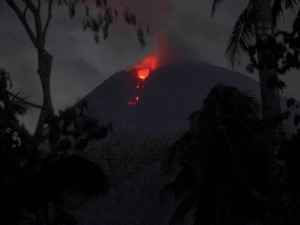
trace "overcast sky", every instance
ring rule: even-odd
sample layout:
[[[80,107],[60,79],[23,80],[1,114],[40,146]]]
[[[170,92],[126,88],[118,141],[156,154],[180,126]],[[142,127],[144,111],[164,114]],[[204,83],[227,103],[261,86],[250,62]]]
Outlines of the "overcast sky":
[[[104,80],[117,71],[128,68],[148,54],[158,49],[162,50],[167,57],[177,55],[172,60],[194,59],[203,61],[230,69],[229,65],[224,55],[227,41],[235,20],[241,11],[247,5],[247,0],[227,0],[219,9],[215,17],[211,18],[210,12],[213,0],[123,0],[122,2],[135,12],[138,17],[142,22],[147,23],[151,26],[151,35],[146,36],[146,47],[141,50],[134,28],[125,25],[120,17],[119,23],[113,25],[110,31],[108,40],[97,45],[93,40],[92,34],[83,32],[82,25],[83,14],[79,14],[72,21],[68,16],[67,9],[57,6],[53,8],[54,13],[52,22],[47,39],[47,49],[54,57],[52,76],[52,96],[54,105],[57,110],[70,106],[90,92]],[[0,1],[0,48],[0,67],[4,68],[10,72],[16,88],[32,102],[38,103],[42,102],[40,83],[36,74],[37,66],[37,58],[36,53],[24,29],[14,13],[9,9],[4,1]],[[298,89],[299,79],[296,71],[285,76],[288,87],[285,94],[300,99],[300,93]],[[38,112],[32,109],[26,119],[26,123],[33,131],[33,125],[38,117]],[[120,6],[120,0],[110,0],[116,7]],[[245,74],[245,64],[236,69]],[[291,20],[289,15],[286,21],[289,25]],[[253,79],[257,79],[257,75],[250,75]]]

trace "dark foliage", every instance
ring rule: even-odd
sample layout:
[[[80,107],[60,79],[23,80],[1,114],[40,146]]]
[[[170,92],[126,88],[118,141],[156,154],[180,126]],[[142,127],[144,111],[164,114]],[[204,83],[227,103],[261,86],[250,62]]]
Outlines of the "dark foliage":
[[[76,14],[76,7],[80,6],[85,7],[86,17],[83,21],[83,27],[84,31],[89,30],[93,32],[96,43],[99,43],[101,39],[106,40],[108,37],[110,27],[119,19],[119,15],[123,13],[123,18],[126,23],[136,28],[137,38],[142,48],[146,44],[144,34],[146,33],[150,33],[150,28],[148,24],[145,24],[137,18],[136,14],[132,11],[121,1],[117,1],[117,7],[114,1],[111,5],[110,0],[96,0],[93,2],[85,0],[60,0],[57,2],[61,5],[66,5],[69,11],[70,17],[73,18]],[[96,5],[97,11],[96,15],[93,15],[91,7],[94,3]]]
[[[295,18],[292,29],[293,28],[291,32],[284,31],[280,30],[275,34],[276,40],[270,40],[267,45],[262,46],[258,43],[252,45],[248,45],[246,49],[250,58],[251,63],[247,67],[250,72],[253,72],[254,69],[259,69],[260,65],[258,64],[257,55],[257,50],[262,47],[265,51],[269,51],[272,57],[269,61],[269,69],[276,68],[277,72],[282,75],[286,73],[289,69],[299,69],[300,67],[300,22],[300,10]],[[285,87],[285,83],[280,80],[274,80],[270,81],[270,85],[276,85],[281,89]],[[292,2],[288,4],[296,5],[295,1],[291,1]],[[295,7],[295,6],[290,8],[292,11]],[[282,14],[282,8],[280,11]],[[279,0],[276,2],[280,2]]]
[[[299,38],[300,32],[300,11],[299,11],[295,19],[293,24],[293,28],[291,32],[281,31],[278,32],[277,35],[278,40],[276,48],[280,54],[278,56],[278,63],[277,67],[280,74],[284,74],[285,73],[289,70],[294,68],[295,69],[299,69],[300,67],[299,52],[300,54],[300,36]]]
[[[107,136],[109,132],[113,132],[112,131],[111,125],[107,126],[100,125],[96,119],[85,116],[83,107],[87,104],[83,99],[81,102],[76,105],[76,107],[68,108],[64,111],[59,112],[59,116],[56,116],[49,121],[48,122],[48,131],[43,135],[43,139],[48,141],[51,152],[52,157],[57,158],[66,155],[70,149],[82,150],[86,148],[90,141],[103,138]]]
[[[242,93],[235,88],[217,85],[210,93],[205,101],[201,110],[190,115],[191,128],[170,150],[169,166],[175,161],[179,163],[181,169],[174,181],[165,187],[161,195],[171,192],[180,203],[172,216],[170,224],[182,224],[185,215],[189,212],[194,212],[195,224],[223,225],[228,224],[244,224],[265,219],[265,211],[269,202],[268,197],[271,187],[271,180],[272,153],[265,139],[264,126],[259,117],[259,104],[247,94]]]
[[[276,198],[277,202],[276,202],[280,207],[281,213],[282,217],[280,221],[281,223],[276,224],[295,225],[300,223],[300,169],[299,164],[300,156],[299,152],[300,140],[300,133],[299,131],[290,138],[286,138],[282,144],[279,153],[279,158],[282,165],[282,169],[278,175],[277,186],[278,186],[275,198]]]
[[[255,45],[256,39],[255,28],[254,26],[256,18],[253,5],[256,2],[253,0],[249,0],[248,4],[241,14],[238,18],[235,24],[227,44],[226,54],[233,68],[238,64],[239,64],[242,57],[242,53],[246,53],[250,56],[252,61],[248,68],[249,72],[253,72],[254,68],[258,68],[257,60],[253,58],[257,49],[258,45]],[[299,6],[299,1],[295,0],[274,0],[272,4],[272,14],[274,29],[277,29],[277,25],[279,20],[284,17],[284,11],[286,10],[294,12]],[[212,17],[216,13],[217,7],[225,1],[223,0],[214,0],[212,8]],[[276,46],[274,43],[270,43],[268,49],[274,51]],[[272,59],[269,60],[272,62]]]
[[[192,212],[194,217],[194,224],[227,225],[266,224],[279,225],[297,225],[300,221],[300,174],[299,159],[300,132],[290,138],[282,138],[279,149],[276,155],[268,135],[268,129],[259,117],[259,107],[257,102],[248,95],[240,92],[235,88],[218,85],[211,90],[205,101],[201,110],[193,113],[190,117],[191,127],[171,148],[167,166],[169,171],[175,165],[179,164],[180,170],[175,179],[164,188],[161,194],[163,198],[169,192],[175,197],[178,205],[171,218],[170,224],[183,224],[188,213]],[[291,99],[288,104],[292,105],[296,103]]]
[[[41,152],[34,147],[33,143],[33,139],[23,126],[19,125],[18,116],[26,113],[26,107],[18,100],[20,96],[16,99],[11,95],[12,87],[8,74],[4,70],[0,70],[0,170],[0,220],[2,225],[32,224],[45,225],[72,225],[77,223],[67,212],[65,206],[65,194],[78,193],[88,199],[109,189],[105,174],[102,172],[101,168],[78,154],[76,148],[81,139],[87,140],[85,144],[81,145],[80,149],[85,148],[90,140],[100,139],[104,137],[108,134],[109,128],[100,125],[94,120],[87,118],[81,124],[76,111],[77,107],[73,109],[68,109],[49,121],[48,131],[44,138],[49,145],[50,151],[46,157],[42,157]],[[84,117],[84,109],[88,105],[84,103],[78,105],[79,113],[79,117]]]
[[[260,70],[260,66],[257,57],[258,49],[262,49],[270,55],[268,66],[269,69],[274,70],[274,69],[281,75],[286,74],[289,70],[294,69],[299,69],[300,67],[300,10],[293,21],[292,31],[289,32],[281,30],[277,32],[274,39],[268,41],[267,44],[262,45],[257,42],[253,45],[248,45],[246,49],[250,58],[250,63],[247,68],[248,71],[252,72],[256,69]],[[297,1],[285,1],[279,0],[274,2],[273,10],[278,12],[283,13],[282,6],[283,3],[286,4],[286,8],[290,9],[291,11],[295,11],[295,10],[299,4]],[[282,90],[286,85],[281,79],[275,78],[269,81],[269,86],[275,86]],[[298,108],[298,104],[295,104],[295,100],[291,98],[287,102],[288,108]],[[280,117],[278,121],[283,120],[292,115],[288,112],[286,112],[281,115],[277,115]],[[299,115],[295,114],[293,119],[296,127],[299,121]]]

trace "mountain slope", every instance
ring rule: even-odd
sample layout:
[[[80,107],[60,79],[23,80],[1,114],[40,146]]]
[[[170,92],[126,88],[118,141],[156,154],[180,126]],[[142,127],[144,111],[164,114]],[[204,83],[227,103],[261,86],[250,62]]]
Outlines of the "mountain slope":
[[[250,91],[254,96],[258,96],[259,87],[257,82],[246,76],[218,67],[202,63],[186,63],[174,65],[166,66],[152,72],[145,83],[145,87],[140,94],[140,100],[136,107],[129,107],[127,103],[131,97],[131,94],[138,82],[138,78],[136,78],[132,72],[121,71],[113,75],[105,81],[86,97],[89,103],[89,115],[93,116],[107,122],[108,121],[112,122],[116,130],[120,129],[139,130],[145,130],[153,134],[165,132],[186,130],[188,128],[187,119],[192,112],[200,109],[203,100],[214,85],[218,83],[234,86],[244,91]]]

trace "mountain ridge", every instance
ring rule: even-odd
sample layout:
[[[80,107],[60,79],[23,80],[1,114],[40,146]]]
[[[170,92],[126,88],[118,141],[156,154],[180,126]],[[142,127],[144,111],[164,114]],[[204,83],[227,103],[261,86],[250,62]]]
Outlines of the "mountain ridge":
[[[89,114],[105,122],[112,122],[115,128],[125,128],[131,130],[144,129],[152,133],[166,132],[172,130],[186,130],[188,127],[187,118],[193,112],[200,109],[203,100],[214,85],[218,83],[222,83],[226,85],[234,86],[243,91],[252,91],[252,95],[258,99],[259,86],[256,81],[242,74],[208,64],[204,63],[190,62],[186,63],[163,66],[152,72],[145,82],[145,88],[141,91],[139,103],[135,107],[131,107],[127,104],[139,80],[132,71],[127,71],[123,70],[116,73],[111,76],[98,86],[84,98],[89,102]],[[174,122],[178,122],[177,127]]]

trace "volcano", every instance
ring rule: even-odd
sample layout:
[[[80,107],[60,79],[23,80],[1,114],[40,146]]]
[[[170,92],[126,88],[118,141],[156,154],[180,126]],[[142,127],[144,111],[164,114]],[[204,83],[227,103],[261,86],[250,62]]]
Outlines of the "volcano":
[[[241,90],[249,92],[259,100],[259,86],[257,82],[247,76],[218,67],[203,63],[185,63],[180,64],[164,66],[150,72],[146,79],[139,78],[136,71],[121,71],[114,74],[97,87],[89,94],[84,98],[88,101],[89,107],[88,114],[105,122],[112,122],[114,129],[127,129],[131,131],[144,130],[152,134],[165,133],[177,131],[183,131],[188,129],[188,118],[191,113],[200,109],[203,100],[213,86],[219,83],[236,87]],[[136,107],[129,107],[129,103],[134,104]]]

